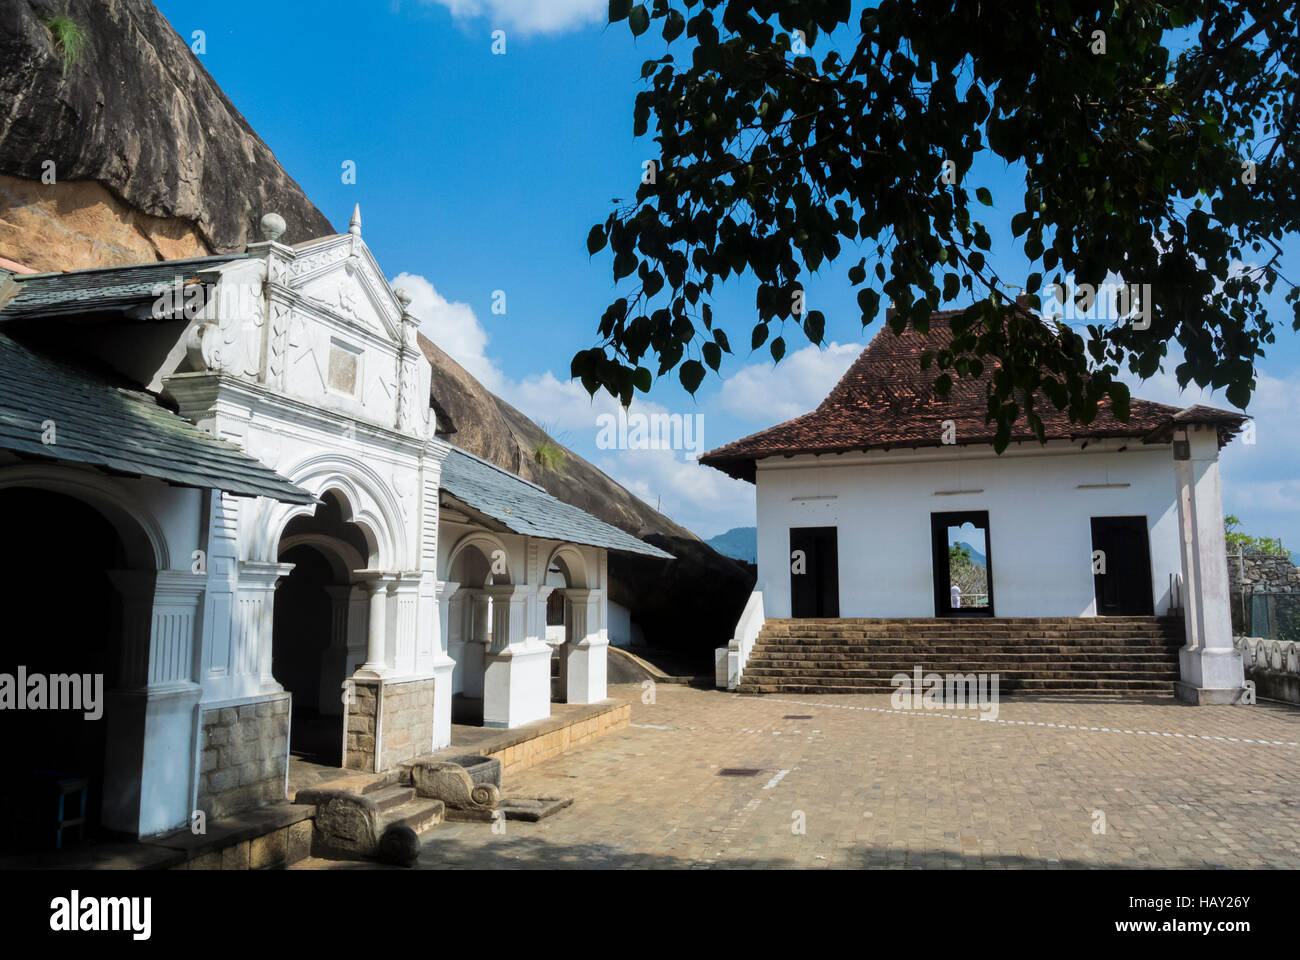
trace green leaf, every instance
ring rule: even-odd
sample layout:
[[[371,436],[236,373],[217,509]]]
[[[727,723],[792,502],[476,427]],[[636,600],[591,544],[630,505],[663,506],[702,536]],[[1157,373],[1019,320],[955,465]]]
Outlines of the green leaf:
[[[636,388],[644,393],[648,393],[652,385],[652,374],[650,370],[644,367],[637,367],[633,376],[633,382]]]
[[[627,18],[632,8],[632,0],[609,0],[608,9],[608,17],[610,23],[615,23]]]
[[[589,233],[587,240],[587,247],[589,255],[593,255],[603,248],[606,244],[607,240],[604,228],[599,225],[593,227]]]
[[[702,354],[708,366],[716,372],[719,368],[722,357],[722,352],[720,347],[715,343],[704,343],[701,349]]]
[[[785,354],[786,346],[783,337],[777,337],[770,345],[770,349],[774,362],[779,362]]]
[[[674,9],[670,9],[665,22],[662,32],[663,39],[670,43],[684,32],[686,24],[683,15],[678,11]]]
[[[649,14],[644,4],[638,4],[628,13],[629,25],[634,36],[639,36],[647,31],[649,27]]]
[[[986,206],[992,206],[993,204],[991,193],[986,187],[979,187],[976,191],[976,196],[979,202]]]
[[[862,322],[864,326],[873,321],[879,311],[880,298],[878,293],[871,289],[862,289],[857,296],[857,300],[862,313]]]
[[[679,380],[689,393],[694,394],[702,381],[706,373],[705,367],[699,361],[692,359],[683,363],[679,369]]]
[[[819,311],[813,310],[808,313],[804,321],[803,327],[806,335],[811,343],[819,345],[824,341],[825,316]]]
[[[751,342],[751,350],[756,349],[766,342],[769,333],[767,325],[764,322],[756,325],[753,331]]]

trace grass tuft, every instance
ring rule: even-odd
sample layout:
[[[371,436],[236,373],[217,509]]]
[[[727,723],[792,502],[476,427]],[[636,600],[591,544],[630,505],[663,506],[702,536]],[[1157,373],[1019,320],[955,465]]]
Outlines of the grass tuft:
[[[88,43],[88,36],[85,30],[67,14],[58,14],[43,22],[50,32],[54,45],[62,63],[63,73],[81,61]]]

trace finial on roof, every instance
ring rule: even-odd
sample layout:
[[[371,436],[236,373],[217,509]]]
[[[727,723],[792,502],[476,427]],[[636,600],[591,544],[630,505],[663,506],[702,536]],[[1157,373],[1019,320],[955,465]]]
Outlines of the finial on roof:
[[[354,208],[350,222],[348,232],[355,236],[361,236],[361,217],[359,203]]]
[[[406,290],[402,288],[394,288],[393,291],[395,297],[401,306],[404,314],[409,312],[409,306],[412,301],[412,295]]]
[[[260,226],[264,240],[276,243],[286,230],[286,221],[279,215],[272,212],[261,217]]]

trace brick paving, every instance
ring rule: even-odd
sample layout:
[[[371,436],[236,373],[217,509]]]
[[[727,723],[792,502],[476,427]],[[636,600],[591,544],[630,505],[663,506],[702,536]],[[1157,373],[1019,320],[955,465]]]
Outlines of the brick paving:
[[[637,868],[1299,868],[1300,855],[1300,708],[1265,703],[1252,707],[1186,707],[1167,699],[1019,698],[1002,702],[996,722],[976,721],[961,711],[893,712],[888,695],[775,696],[753,697],[660,684],[653,704],[643,704],[638,686],[611,686],[610,695],[633,701],[631,726],[506,778],[505,795],[573,797],[572,807],[538,824],[509,821],[501,834],[487,824],[444,824],[427,835],[420,868],[632,867]],[[308,859],[298,869],[378,867]],[[723,768],[758,770],[754,776],[719,776]]]

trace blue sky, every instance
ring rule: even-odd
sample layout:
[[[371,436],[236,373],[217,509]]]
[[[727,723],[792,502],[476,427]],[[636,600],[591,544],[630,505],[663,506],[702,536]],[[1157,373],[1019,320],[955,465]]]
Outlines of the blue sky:
[[[692,463],[682,452],[598,450],[598,416],[616,409],[607,397],[592,403],[567,374],[574,351],[593,345],[597,320],[615,293],[608,256],[587,257],[586,232],[609,213],[611,198],[632,196],[654,141],[632,137],[632,110],[641,62],[666,50],[655,30],[634,41],[625,25],[605,28],[606,0],[320,0],[309,5],[230,0],[155,0],[182,38],[204,31],[204,65],[317,206],[342,230],[356,202],[362,207],[365,239],[390,277],[411,291],[426,333],[486,384],[651,504],[704,537],[754,522],[753,487]],[[787,336],[792,353],[777,367],[763,354],[736,353],[692,398],[668,375],[632,411],[701,415],[706,449],[812,409],[879,327],[863,330],[847,270],[858,258],[847,253],[807,284],[809,305],[828,317],[824,350]],[[1260,368],[1260,389],[1250,411],[1258,417],[1255,445],[1233,444],[1224,452],[1225,505],[1252,533],[1281,536],[1291,549],[1300,549],[1300,446],[1292,412],[1300,398],[1300,336],[1284,331]],[[713,304],[735,345],[744,345],[754,321],[752,283],[732,280]],[[1226,402],[1195,390],[1179,395],[1171,372],[1134,389],[1138,396],[1171,403]],[[1025,273],[996,207],[987,218],[999,273]],[[1012,172],[990,163],[968,174],[1012,201],[1023,192]],[[505,31],[505,55],[492,54],[494,29]],[[356,163],[356,184],[343,184],[342,165]],[[496,290],[505,293],[505,315],[492,312]]]

